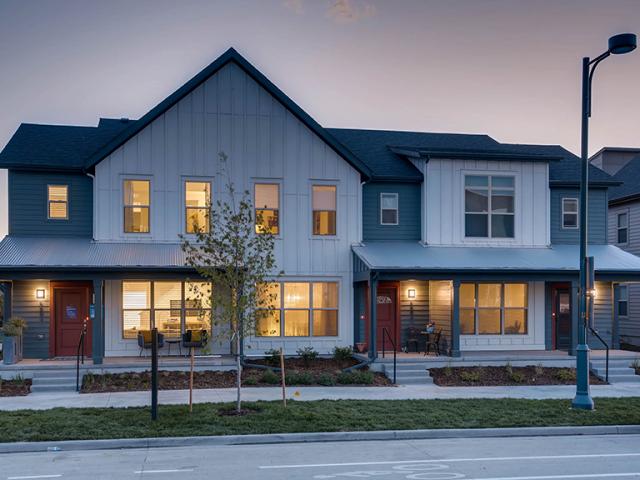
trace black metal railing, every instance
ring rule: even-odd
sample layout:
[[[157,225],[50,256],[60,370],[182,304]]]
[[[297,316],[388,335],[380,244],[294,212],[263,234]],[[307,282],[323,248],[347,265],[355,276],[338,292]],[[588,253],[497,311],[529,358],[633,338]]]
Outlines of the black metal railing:
[[[396,343],[390,334],[387,328],[383,326],[382,333],[382,358],[385,358],[385,354],[386,346],[385,338],[388,338],[393,348],[393,383],[396,384],[397,359],[397,350]]]
[[[605,380],[608,384],[609,372],[609,356],[610,348],[607,342],[599,335],[598,331],[593,328],[594,327],[589,326],[589,329],[592,334],[596,336],[605,347],[606,351],[605,364]]]
[[[84,365],[85,351],[85,340],[87,328],[87,321],[85,320],[83,324],[78,344],[76,358],[76,391],[80,392],[80,362]]]

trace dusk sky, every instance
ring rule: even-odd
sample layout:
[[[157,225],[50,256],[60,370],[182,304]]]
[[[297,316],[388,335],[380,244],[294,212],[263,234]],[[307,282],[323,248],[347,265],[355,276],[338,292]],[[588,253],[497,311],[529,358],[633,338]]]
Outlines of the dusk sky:
[[[4,146],[21,122],[95,125],[100,117],[140,117],[232,45],[323,126],[446,132],[486,133],[504,142],[560,144],[578,153],[580,100],[580,58],[602,54],[612,33],[637,32],[640,22],[639,0],[393,0],[338,0],[182,1],[0,0],[0,147]],[[591,153],[604,146],[640,146],[640,52],[608,59],[596,73],[590,143]],[[6,231],[6,173],[0,174],[0,239]]]

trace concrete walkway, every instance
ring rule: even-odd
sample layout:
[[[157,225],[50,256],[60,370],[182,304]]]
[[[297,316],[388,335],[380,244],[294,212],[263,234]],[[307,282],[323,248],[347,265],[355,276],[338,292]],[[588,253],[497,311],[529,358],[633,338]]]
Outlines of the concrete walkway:
[[[292,387],[287,389],[287,396],[298,401],[351,399],[358,400],[443,399],[466,398],[513,398],[536,399],[572,399],[576,391],[574,386],[525,386],[493,387],[441,387],[434,385],[405,385],[396,387]],[[8,397],[0,398],[0,410],[47,409],[58,407],[86,407],[90,408],[113,407],[145,406],[150,404],[150,392],[136,392],[80,394],[74,392],[46,393],[31,393],[25,397]],[[602,385],[592,386],[592,396],[597,397],[640,397],[640,384],[628,384]],[[230,402],[235,400],[236,389],[225,388],[223,389],[204,389],[194,390],[194,403],[219,402]],[[281,399],[281,387],[243,387],[243,400],[248,401]],[[188,402],[188,391],[184,390],[159,391],[159,404],[184,404]]]

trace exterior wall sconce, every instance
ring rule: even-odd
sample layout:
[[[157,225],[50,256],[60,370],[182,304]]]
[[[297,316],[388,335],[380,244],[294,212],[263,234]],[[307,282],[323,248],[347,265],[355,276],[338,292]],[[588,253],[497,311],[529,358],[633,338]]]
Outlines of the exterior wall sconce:
[[[40,300],[44,300],[45,298],[45,289],[43,288],[37,288],[35,291],[35,295],[36,299]]]
[[[408,288],[407,295],[408,299],[415,299],[416,297],[416,289],[412,288],[410,288],[409,290]]]

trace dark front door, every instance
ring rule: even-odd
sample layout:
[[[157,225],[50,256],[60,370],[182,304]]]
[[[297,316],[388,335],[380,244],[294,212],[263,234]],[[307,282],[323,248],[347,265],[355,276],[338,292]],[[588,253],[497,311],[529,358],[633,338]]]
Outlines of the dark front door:
[[[85,321],[87,325],[87,334],[84,341],[84,351],[86,355],[91,355],[91,326],[89,317],[90,287],[87,285],[70,283],[62,285],[52,284],[54,327],[53,356],[75,356],[77,352],[80,337]]]
[[[571,322],[572,316],[571,291],[569,287],[561,286],[555,286],[552,291],[553,303],[553,311],[555,348],[559,350],[569,350],[571,343]]]
[[[383,351],[383,333],[385,336],[385,350],[390,351],[394,350],[389,339],[392,339],[396,344],[398,350],[400,346],[399,337],[397,311],[397,288],[393,287],[379,287],[377,291],[377,351]]]

